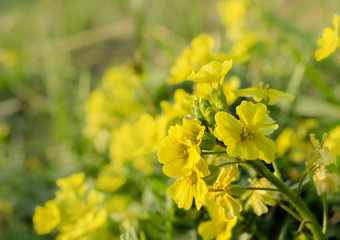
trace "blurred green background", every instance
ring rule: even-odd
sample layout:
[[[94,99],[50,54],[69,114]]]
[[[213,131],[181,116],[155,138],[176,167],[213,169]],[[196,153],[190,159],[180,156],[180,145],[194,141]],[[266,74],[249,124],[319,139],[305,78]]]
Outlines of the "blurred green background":
[[[32,216],[36,205],[41,205],[54,196],[55,180],[75,172],[83,171],[94,177],[98,168],[108,161],[108,156],[97,153],[89,139],[83,138],[84,118],[84,105],[92,90],[98,85],[105,70],[116,65],[127,64],[138,55],[150,77],[147,86],[155,103],[170,96],[173,89],[165,84],[171,66],[184,47],[189,45],[191,40],[204,31],[214,37],[217,47],[227,51],[230,47],[225,42],[225,30],[217,10],[218,1],[190,0],[110,0],[95,1],[57,0],[0,0],[0,223],[0,239],[47,239],[37,235],[32,227]],[[312,56],[317,48],[316,41],[321,35],[324,27],[329,26],[335,10],[340,10],[340,1],[305,0],[291,1],[265,1],[251,1],[250,8],[254,9],[261,23],[249,22],[249,27],[254,31],[262,31],[271,37],[268,41],[257,44],[250,60],[234,70],[240,77],[244,88],[263,79],[274,87],[296,95],[296,103],[286,108],[298,116],[320,118],[320,132],[340,123],[340,82],[339,53],[317,64]],[[278,122],[282,124],[289,122],[284,116]]]

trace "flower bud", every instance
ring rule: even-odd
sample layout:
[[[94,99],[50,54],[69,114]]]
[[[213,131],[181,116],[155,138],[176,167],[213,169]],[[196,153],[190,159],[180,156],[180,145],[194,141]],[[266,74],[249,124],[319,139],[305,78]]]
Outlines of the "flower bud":
[[[209,133],[205,132],[202,139],[200,146],[201,149],[204,150],[210,150],[214,149],[215,143],[216,143],[216,139],[214,135]]]
[[[317,194],[320,196],[324,193],[328,193],[335,192],[338,190],[338,186],[340,182],[339,176],[333,173],[329,173],[329,172],[323,164],[322,166],[315,171],[313,178],[317,190]]]
[[[227,102],[226,97],[224,93],[223,87],[221,86],[217,87],[219,88],[213,88],[211,91],[211,98],[213,103],[219,111],[220,110],[225,110],[227,107]]]
[[[198,99],[195,99],[193,103],[193,105],[192,112],[196,119],[202,122],[204,121],[204,117],[201,111],[201,108],[200,103]]]
[[[215,182],[220,172],[220,168],[216,166],[212,165],[208,165],[208,168],[210,172],[210,175],[203,180],[209,185],[213,185]]]
[[[238,185],[230,185],[229,187],[228,185],[227,192],[228,193],[233,196],[239,196],[243,194],[246,190],[246,188],[242,186]]]
[[[205,120],[209,127],[214,128],[216,123],[215,120],[215,116],[216,112],[215,111],[211,106],[210,102],[208,100],[204,100],[201,104],[201,111],[203,114]]]

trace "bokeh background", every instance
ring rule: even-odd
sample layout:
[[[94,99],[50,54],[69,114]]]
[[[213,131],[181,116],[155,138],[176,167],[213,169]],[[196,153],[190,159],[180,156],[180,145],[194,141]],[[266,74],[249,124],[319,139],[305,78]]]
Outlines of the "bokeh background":
[[[226,37],[226,29],[222,22],[217,6],[219,1],[213,0],[103,0],[99,1],[79,0],[0,0],[0,239],[47,239],[47,236],[38,236],[32,226],[32,218],[35,207],[54,197],[56,179],[82,170],[89,176],[96,176],[100,167],[109,161],[108,154],[97,152],[91,140],[84,136],[85,118],[84,106],[92,90],[98,86],[105,71],[116,65],[128,65],[132,62],[142,62],[145,72],[149,72],[146,87],[155,105],[159,106],[161,100],[170,99],[175,88],[166,85],[169,69],[184,47],[188,46],[191,40],[203,32],[208,33],[215,39],[215,47],[227,52],[232,48]],[[232,70],[239,76],[244,87],[263,81],[278,89],[290,92],[297,97],[294,105],[285,107],[298,116],[318,119],[318,129],[327,130],[340,123],[340,53],[316,64],[313,53],[317,48],[316,42],[325,26],[330,26],[333,14],[340,11],[340,1],[306,0],[289,1],[285,0],[267,1],[249,0],[252,13],[245,26],[263,37],[253,48],[249,58]],[[290,125],[288,115],[283,115],[277,122]]]

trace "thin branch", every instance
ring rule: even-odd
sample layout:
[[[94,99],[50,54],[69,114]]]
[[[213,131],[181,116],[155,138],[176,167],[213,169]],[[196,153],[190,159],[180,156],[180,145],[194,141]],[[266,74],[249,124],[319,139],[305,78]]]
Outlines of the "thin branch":
[[[273,188],[266,188],[252,187],[246,187],[246,190],[257,190],[272,191],[281,191],[279,189]]]
[[[288,213],[294,218],[300,222],[303,222],[303,219],[295,212],[287,206],[280,202],[279,205],[280,207]]]
[[[241,164],[245,162],[237,161],[231,161],[233,162],[229,162],[218,165],[215,167],[221,167],[234,164]]]
[[[274,170],[278,177],[278,178],[282,180],[281,174],[278,167],[276,160],[275,159],[272,163]]]
[[[303,182],[305,178],[308,174],[307,172],[307,170],[301,178],[300,178],[297,191],[297,197],[300,198],[301,196],[301,194]]]
[[[202,152],[201,155],[206,155],[221,154],[226,154],[226,151],[217,151],[215,152]]]

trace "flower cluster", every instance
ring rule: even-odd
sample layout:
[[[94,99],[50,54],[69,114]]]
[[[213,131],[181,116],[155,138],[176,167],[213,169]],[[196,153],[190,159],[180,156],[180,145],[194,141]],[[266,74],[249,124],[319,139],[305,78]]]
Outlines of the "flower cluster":
[[[282,115],[289,114],[275,104],[284,100],[295,101],[293,95],[272,88],[260,81],[254,81],[255,86],[239,89],[247,84],[234,70],[235,66],[249,57],[249,52],[257,40],[253,34],[243,30],[244,18],[248,10],[247,1],[229,0],[220,4],[220,10],[223,14],[223,22],[228,28],[230,38],[237,42],[228,54],[213,51],[213,38],[207,34],[202,34],[191,41],[191,47],[185,48],[170,71],[169,84],[181,84],[186,80],[191,81],[174,90],[173,100],[153,101],[143,84],[142,73],[136,73],[127,67],[114,68],[108,71],[98,88],[94,90],[86,104],[86,125],[84,134],[91,139],[97,151],[102,154],[107,153],[107,161],[99,167],[92,185],[86,183],[84,172],[57,181],[58,190],[55,198],[36,208],[33,220],[36,231],[40,234],[47,234],[57,229],[59,240],[88,239],[108,239],[130,233],[136,238],[135,230],[154,228],[158,221],[164,223],[170,233],[172,222],[178,221],[174,215],[179,211],[176,206],[197,215],[198,232],[204,240],[219,239],[230,239],[237,224],[245,224],[244,216],[251,214],[259,216],[269,212],[271,207],[277,205],[301,222],[300,231],[305,225],[315,237],[324,234],[312,213],[300,198],[304,178],[308,173],[315,182],[317,194],[321,196],[337,191],[340,177],[330,168],[338,164],[340,127],[324,135],[321,142],[310,135],[313,149],[308,155],[311,145],[306,139],[310,132],[316,128],[317,123],[314,119],[303,120],[295,131],[287,119],[281,124],[277,111]],[[336,14],[333,21],[335,29],[326,30],[316,54],[317,60],[321,60],[334,51],[338,43],[338,18]],[[306,174],[300,178],[297,189],[284,181],[286,172],[281,175],[277,162],[285,164],[287,159],[297,165],[305,162]],[[150,233],[151,239],[161,239],[165,237],[159,233]],[[156,220],[149,224],[144,222],[151,216]],[[165,180],[166,176],[171,178],[169,186]],[[141,240],[146,238],[140,230]],[[287,199],[293,208],[286,206]],[[170,204],[171,197],[176,204]],[[164,232],[163,228],[154,231]]]
[[[85,177],[85,173],[78,173],[63,179],[58,179],[57,184],[60,190],[56,192],[56,198],[46,202],[44,207],[38,206],[35,211],[33,221],[35,228],[39,234],[45,234],[50,233],[53,229],[58,228],[60,233],[58,235],[57,239],[66,240],[79,239],[86,236],[92,235],[94,240],[96,235],[95,232],[105,224],[107,216],[107,212],[101,205],[104,200],[104,194],[93,189],[88,191],[89,186],[84,181]]]
[[[191,207],[194,196],[197,210],[201,209],[204,197],[208,190],[206,185],[202,178],[207,176],[209,173],[208,166],[206,162],[200,155],[201,150],[200,150],[199,146],[202,140],[205,129],[198,121],[192,120],[184,120],[182,125],[175,125],[170,128],[168,136],[164,138],[159,153],[158,151],[159,162],[163,164],[163,173],[170,177],[176,177],[181,176],[168,190],[169,193],[177,203],[179,207],[187,210]]]
[[[192,95],[185,93],[185,99],[192,99],[185,102],[192,105],[192,113],[186,111],[187,115],[182,117],[184,122],[170,127],[168,134],[163,140],[158,153],[159,162],[163,164],[163,173],[172,178],[179,177],[168,189],[168,193],[174,200],[179,208],[190,209],[194,198],[197,211],[203,206],[207,208],[212,220],[200,225],[199,232],[205,240],[217,237],[229,238],[233,227],[237,223],[237,218],[243,209],[242,202],[234,197],[245,195],[246,187],[232,184],[239,177],[238,164],[249,160],[261,159],[267,163],[273,163],[275,156],[276,146],[269,136],[279,127],[270,116],[266,104],[273,105],[286,97],[293,101],[293,96],[277,90],[255,86],[254,88],[235,91],[239,85],[231,91],[225,91],[224,84],[225,78],[232,66],[232,60],[225,60],[221,62],[216,59],[203,65],[193,68],[187,79],[194,82],[194,91]],[[267,205],[274,206],[278,199],[277,194],[271,194],[263,190],[259,192],[248,192],[247,208],[252,206],[256,214],[260,215],[268,211]],[[222,148],[225,154],[238,160],[227,168],[216,168],[213,163],[218,159],[206,157]],[[259,103],[243,100],[236,108],[238,119],[227,110],[236,101],[237,95],[241,96],[252,97]],[[250,184],[256,188],[274,187],[263,179],[253,179]],[[218,232],[209,230],[207,226],[217,226]],[[175,104],[182,101],[175,96]],[[218,213],[214,212],[210,209],[215,209]],[[230,103],[227,99],[232,99]]]

